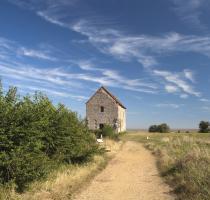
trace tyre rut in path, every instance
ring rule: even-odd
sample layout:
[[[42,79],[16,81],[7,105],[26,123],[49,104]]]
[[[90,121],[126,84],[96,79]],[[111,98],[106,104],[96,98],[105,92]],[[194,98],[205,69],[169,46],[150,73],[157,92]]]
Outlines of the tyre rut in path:
[[[117,154],[109,163],[105,169],[93,179],[91,183],[79,194],[73,199],[76,200],[171,200],[175,198],[170,194],[170,187],[166,184],[162,180],[158,173],[154,156],[139,143],[129,141],[124,144],[122,149]]]

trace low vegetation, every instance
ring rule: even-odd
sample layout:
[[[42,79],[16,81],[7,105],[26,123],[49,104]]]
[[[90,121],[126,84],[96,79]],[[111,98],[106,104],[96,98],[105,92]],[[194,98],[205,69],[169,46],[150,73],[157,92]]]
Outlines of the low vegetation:
[[[101,136],[107,138],[112,139],[117,141],[119,140],[119,136],[124,134],[126,132],[116,133],[116,132],[113,127],[107,124],[105,124],[103,128],[100,130],[96,130],[95,133],[97,138],[100,138]]]
[[[44,199],[63,200],[72,199],[75,192],[79,191],[81,187],[87,184],[89,180],[98,172],[105,167],[108,160],[108,158],[101,155],[95,155],[92,160],[81,165],[76,164],[72,165],[61,165],[58,169],[54,171],[48,176],[47,180],[37,181],[33,182],[28,189],[28,190],[23,193],[18,193],[10,188],[6,189],[0,189],[0,199],[4,200],[8,199],[9,200],[35,200]]]
[[[32,182],[42,180],[48,176],[48,174],[61,167],[64,165],[75,164],[80,164],[89,161],[99,150],[95,140],[95,136],[87,128],[84,122],[73,112],[61,104],[54,106],[48,98],[44,94],[37,93],[33,96],[27,96],[20,98],[17,93],[17,88],[12,87],[4,94],[0,83],[0,184],[1,190],[12,188],[18,192],[23,192],[29,187]]]
[[[157,157],[158,161],[158,167],[163,177],[165,177],[166,181],[174,188],[174,192],[177,194],[179,199],[186,200],[210,200],[210,134],[204,133],[200,134],[196,133],[192,134],[181,133],[177,134],[173,133],[168,134],[150,133],[131,133],[122,137],[123,140],[131,140],[143,143],[146,147],[152,151]]]

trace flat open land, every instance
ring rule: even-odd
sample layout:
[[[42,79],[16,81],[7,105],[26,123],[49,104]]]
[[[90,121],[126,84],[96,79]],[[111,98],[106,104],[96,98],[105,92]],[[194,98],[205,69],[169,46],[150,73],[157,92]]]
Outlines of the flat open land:
[[[79,194],[73,199],[78,200],[170,200],[175,198],[170,194],[171,190],[169,186],[163,182],[162,178],[159,175],[156,165],[156,160],[154,156],[139,143],[132,141],[126,141],[122,148],[103,171],[95,177],[89,185]]]

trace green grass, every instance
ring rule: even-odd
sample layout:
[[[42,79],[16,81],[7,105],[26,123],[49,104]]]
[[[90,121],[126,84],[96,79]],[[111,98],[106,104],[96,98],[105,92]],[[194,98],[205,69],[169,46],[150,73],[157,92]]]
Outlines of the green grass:
[[[168,134],[160,133],[132,132],[125,135],[120,138],[125,141],[128,140],[144,143],[145,147],[152,151],[157,158],[157,165],[159,169],[161,174],[165,179],[174,189],[174,191],[177,195],[178,199],[195,200],[205,200],[210,199],[210,134],[202,133],[166,133]]]

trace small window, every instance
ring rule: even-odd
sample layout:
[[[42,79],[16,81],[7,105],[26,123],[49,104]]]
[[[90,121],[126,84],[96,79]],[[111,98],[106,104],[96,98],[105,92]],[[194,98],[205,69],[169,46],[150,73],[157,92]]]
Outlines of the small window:
[[[102,129],[104,128],[104,124],[99,124],[99,128]]]
[[[101,106],[101,112],[104,112],[104,108],[105,107]]]

